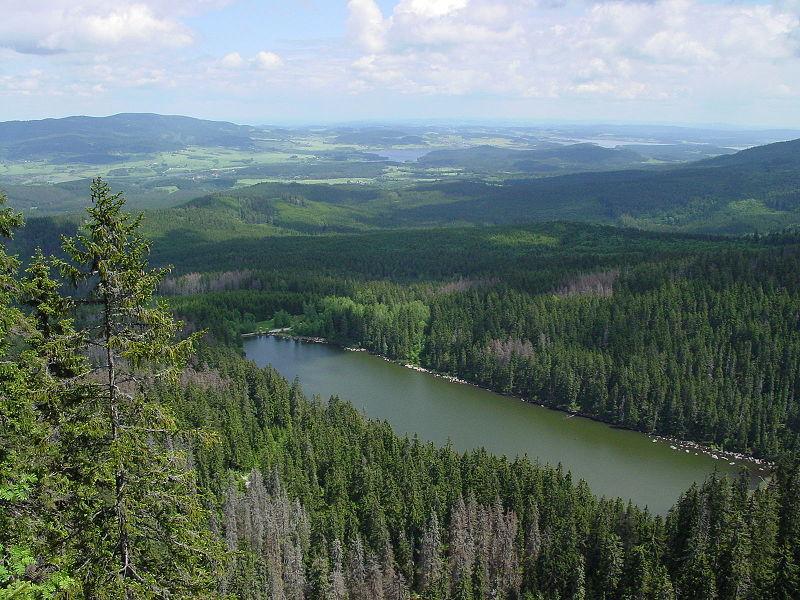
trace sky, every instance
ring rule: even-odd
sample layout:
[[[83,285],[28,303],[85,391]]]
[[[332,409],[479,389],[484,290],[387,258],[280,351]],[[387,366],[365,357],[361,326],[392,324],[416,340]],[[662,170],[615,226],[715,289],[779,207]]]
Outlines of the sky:
[[[762,127],[800,127],[800,0],[34,0],[0,0],[0,120],[140,112],[177,114],[255,124],[425,120],[726,124]]]

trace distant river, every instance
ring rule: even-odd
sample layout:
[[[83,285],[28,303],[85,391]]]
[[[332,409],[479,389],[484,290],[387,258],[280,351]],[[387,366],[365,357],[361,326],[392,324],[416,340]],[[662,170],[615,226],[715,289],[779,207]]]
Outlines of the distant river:
[[[594,492],[606,496],[619,496],[663,514],[693,482],[702,482],[713,470],[733,474],[740,468],[702,454],[671,449],[669,442],[655,441],[643,434],[614,428],[588,419],[577,417],[409,369],[363,352],[349,352],[330,345],[305,343],[261,336],[246,339],[244,345],[247,356],[261,366],[270,364],[288,379],[299,378],[306,394],[336,395],[349,401],[370,418],[387,420],[399,434],[417,434],[423,439],[441,444],[450,440],[456,449],[463,450],[479,447],[512,457],[525,454],[544,463],[561,464],[576,477],[586,480]]]

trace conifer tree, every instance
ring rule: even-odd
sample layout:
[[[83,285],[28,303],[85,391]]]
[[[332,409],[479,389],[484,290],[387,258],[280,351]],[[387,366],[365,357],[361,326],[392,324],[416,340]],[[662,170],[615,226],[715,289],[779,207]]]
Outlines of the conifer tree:
[[[52,540],[59,537],[60,524],[51,502],[59,494],[57,477],[53,477],[53,455],[48,442],[53,432],[49,422],[40,418],[39,408],[50,400],[46,365],[41,358],[40,341],[35,334],[35,325],[19,308],[23,289],[17,275],[18,261],[6,253],[0,244],[0,598],[19,598],[55,595],[76,588],[66,558],[51,551]],[[6,198],[0,193],[0,237],[10,238],[14,229],[22,225],[22,219],[5,206]]]
[[[347,591],[344,572],[344,556],[341,542],[338,539],[333,542],[331,550],[331,558],[332,568],[330,578],[331,598],[334,600],[346,600],[347,596]]]
[[[442,557],[442,538],[437,517],[435,512],[431,512],[430,517],[423,533],[419,551],[418,586],[420,592],[427,597],[438,598],[442,592],[444,572],[444,567]]]
[[[166,271],[148,267],[149,246],[140,233],[141,218],[124,212],[125,199],[99,178],[92,182],[88,220],[76,236],[62,239],[67,259],[58,261],[59,270],[76,288],[75,302],[81,306],[84,319],[81,332],[92,367],[81,382],[82,392],[75,406],[67,414],[65,461],[77,473],[70,514],[73,550],[80,561],[76,568],[87,596],[136,598],[157,595],[207,595],[212,586],[211,567],[221,553],[210,532],[204,500],[197,491],[193,472],[188,468],[187,445],[203,441],[180,429],[167,404],[153,394],[153,384],[174,381],[193,350],[196,338],[176,339],[181,325],[173,319],[166,306],[153,300],[157,287]]]

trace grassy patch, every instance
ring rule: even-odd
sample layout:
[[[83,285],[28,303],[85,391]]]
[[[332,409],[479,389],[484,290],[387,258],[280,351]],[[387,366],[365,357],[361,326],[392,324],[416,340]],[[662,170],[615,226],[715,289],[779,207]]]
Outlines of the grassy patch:
[[[488,237],[488,241],[499,246],[517,247],[526,246],[548,246],[552,247],[558,245],[559,241],[555,236],[529,231],[520,230],[495,234]]]

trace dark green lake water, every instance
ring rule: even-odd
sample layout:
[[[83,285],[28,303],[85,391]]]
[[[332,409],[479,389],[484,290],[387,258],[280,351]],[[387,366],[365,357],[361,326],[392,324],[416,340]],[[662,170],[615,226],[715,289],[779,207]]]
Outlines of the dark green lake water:
[[[491,452],[510,456],[525,455],[551,465],[560,463],[577,477],[587,481],[595,493],[628,499],[663,514],[693,482],[701,482],[713,470],[734,474],[743,467],[702,454],[671,449],[669,442],[655,441],[643,434],[614,428],[598,422],[552,410],[467,385],[450,382],[438,377],[409,369],[363,352],[349,352],[330,345],[304,343],[272,337],[260,336],[246,339],[244,345],[247,356],[261,366],[270,364],[288,379],[299,377],[306,394],[336,395],[349,401],[370,418],[386,419],[399,434],[418,434],[420,438],[438,443],[449,441],[459,450],[484,447]]]

